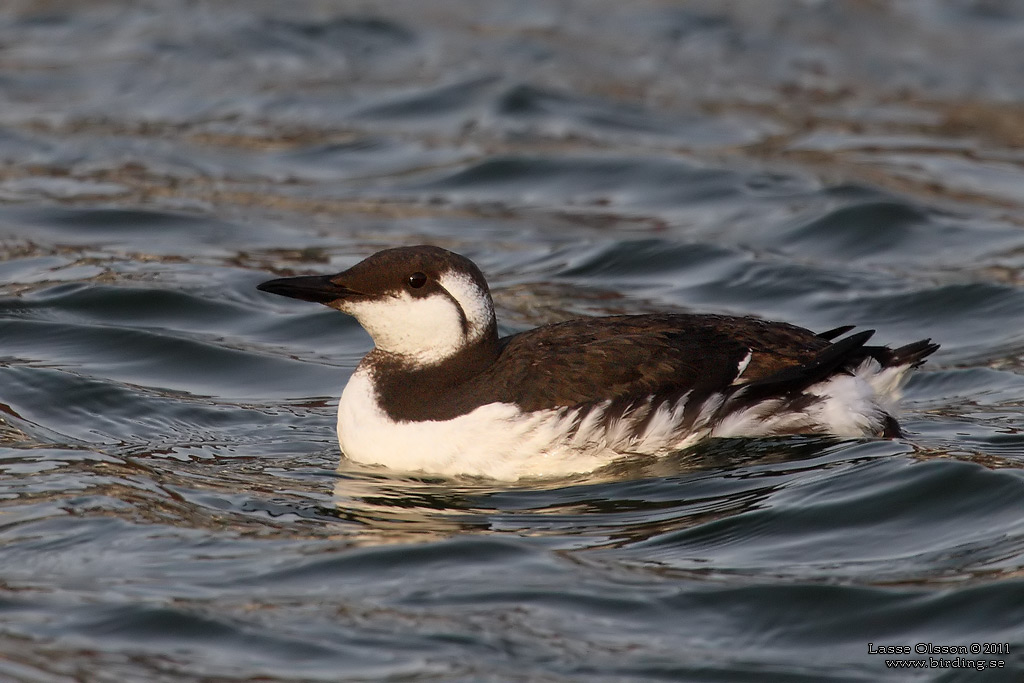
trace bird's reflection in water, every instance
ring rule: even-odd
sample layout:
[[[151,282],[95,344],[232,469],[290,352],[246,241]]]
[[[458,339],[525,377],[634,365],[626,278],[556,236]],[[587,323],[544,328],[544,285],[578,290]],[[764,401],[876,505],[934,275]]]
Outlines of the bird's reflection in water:
[[[829,465],[831,457],[845,441],[826,437],[790,437],[769,439],[717,439],[663,458],[627,457],[596,472],[577,477],[504,483],[481,479],[404,475],[342,461],[334,488],[334,516],[359,525],[358,544],[404,543],[433,540],[464,533],[501,533],[558,538],[573,537],[575,548],[619,546],[640,542],[657,535],[747,511],[758,506],[795,473]]]

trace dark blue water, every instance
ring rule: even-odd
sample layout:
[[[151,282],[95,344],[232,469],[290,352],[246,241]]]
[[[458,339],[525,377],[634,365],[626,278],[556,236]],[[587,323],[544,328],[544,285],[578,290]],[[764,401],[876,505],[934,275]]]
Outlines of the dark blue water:
[[[883,3],[551,2],[301,3],[181,1],[45,3],[15,0],[0,7],[0,681],[1018,681],[1024,678],[1024,13],[1013,0]],[[821,329],[857,323],[893,345],[931,336],[943,346],[906,388],[903,440],[776,439],[715,441],[657,461],[624,462],[592,475],[518,485],[397,475],[341,461],[333,430],[336,396],[370,342],[353,320],[322,307],[263,294],[254,285],[272,275],[335,272],[382,247],[436,243],[476,259],[492,284],[503,333],[573,316],[683,310],[753,314]],[[894,669],[887,662],[921,660],[929,669]],[[880,655],[881,645],[911,646],[911,653]]]

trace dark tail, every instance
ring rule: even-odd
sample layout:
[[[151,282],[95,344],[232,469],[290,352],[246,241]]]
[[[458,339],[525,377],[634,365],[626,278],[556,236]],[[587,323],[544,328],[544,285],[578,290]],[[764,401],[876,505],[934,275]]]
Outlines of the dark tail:
[[[915,369],[925,362],[925,358],[940,348],[939,344],[932,343],[930,339],[924,339],[895,349],[882,346],[867,346],[863,348],[867,356],[874,358],[884,367],[894,367],[904,365],[908,365]],[[816,334],[820,338],[831,341],[853,329],[853,325],[845,325]]]
[[[824,348],[811,360],[800,365],[787,367],[766,378],[745,385],[742,395],[744,403],[753,403],[772,395],[796,394],[836,373],[853,368],[869,356],[874,357],[873,349],[888,350],[884,347],[865,347],[865,343],[873,336],[875,330],[865,330],[835,342]]]
[[[854,329],[855,325],[844,325],[817,334],[817,337],[830,341]]]
[[[923,364],[926,358],[940,348],[939,344],[932,343],[930,339],[924,339],[895,349],[891,349],[887,347],[866,347],[866,351],[884,367],[894,367],[906,365],[915,368]]]
[[[866,342],[873,336],[875,330],[866,330],[836,341],[823,349],[812,360],[797,366],[791,366],[763,379],[738,387],[736,392],[721,409],[728,412],[755,404],[762,400],[773,397],[787,397],[787,409],[799,409],[802,402],[815,400],[803,393],[805,389],[836,374],[853,372],[865,359],[872,358],[883,367],[920,366],[940,346],[926,339],[893,349],[883,346],[867,346]],[[880,436],[894,438],[902,435],[897,421],[892,416],[886,415]],[[838,328],[819,335],[826,340],[845,333],[848,329]]]
[[[941,345],[932,343],[930,339],[924,339],[895,349],[890,349],[886,347],[872,347],[872,356],[884,367],[893,367],[908,366],[915,369],[926,362],[926,358],[937,350]],[[887,413],[881,436],[885,438],[900,438],[904,436],[902,430],[896,419]]]

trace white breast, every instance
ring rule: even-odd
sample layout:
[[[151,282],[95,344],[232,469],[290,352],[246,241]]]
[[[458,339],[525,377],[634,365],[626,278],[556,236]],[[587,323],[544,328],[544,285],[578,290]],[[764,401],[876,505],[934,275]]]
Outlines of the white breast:
[[[604,413],[610,400],[583,415],[579,409],[555,409],[524,413],[514,404],[491,403],[447,421],[392,421],[377,404],[368,368],[360,366],[350,379],[339,402],[337,430],[341,449],[349,459],[360,463],[381,465],[400,471],[423,471],[446,476],[467,475],[509,480],[532,477],[554,477],[593,471],[628,453],[661,455],[687,447],[709,433],[707,428],[679,431],[686,395],[674,404],[661,404],[639,430],[635,426],[649,414],[651,406],[643,402],[629,413],[606,420]],[[708,414],[721,403],[722,397],[716,394],[706,405]]]
[[[554,477],[593,471],[625,454],[663,455],[687,447],[708,436],[763,436],[808,431],[858,437],[878,432],[884,414],[882,404],[897,387],[906,368],[882,369],[874,361],[867,362],[852,375],[834,376],[806,390],[821,399],[804,410],[788,410],[784,398],[777,397],[731,411],[727,394],[713,394],[702,402],[689,429],[681,428],[687,396],[654,407],[642,401],[624,414],[606,419],[607,402],[583,414],[579,409],[553,409],[523,414],[514,404],[492,403],[447,421],[392,421],[377,404],[368,367],[361,365],[350,379],[339,402],[337,430],[341,448],[349,459],[361,463],[382,465],[400,471],[423,471],[444,476],[465,475],[487,477],[509,481],[527,477]]]
[[[352,376],[341,397],[338,414],[338,436],[342,450],[349,459],[362,463],[383,465],[399,471],[425,471],[446,476],[460,475],[481,476],[504,480],[513,480],[525,477],[550,477],[590,471],[610,462],[617,454],[610,450],[579,449],[563,447],[576,421],[574,415],[555,410],[524,414],[513,404],[495,403],[482,406],[467,414],[446,421],[394,422],[378,406],[367,369],[360,367]]]

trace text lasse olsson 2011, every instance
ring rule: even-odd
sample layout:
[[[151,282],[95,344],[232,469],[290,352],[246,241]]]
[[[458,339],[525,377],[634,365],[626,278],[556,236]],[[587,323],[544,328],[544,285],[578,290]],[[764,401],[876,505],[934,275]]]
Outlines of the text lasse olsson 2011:
[[[877,654],[984,654],[989,655],[998,654],[1009,654],[1009,643],[973,643],[965,645],[938,645],[928,642],[920,642],[913,645],[877,645],[873,643],[868,643],[868,654]]]
[[[913,645],[903,644],[882,644],[868,643],[868,653],[895,655],[903,654],[936,655],[1005,655],[1010,653],[1009,643],[972,643],[964,645],[941,645],[928,642],[920,642]],[[950,659],[930,656],[926,658],[914,659],[886,659],[885,663],[887,668],[969,668],[979,670],[1005,667],[1005,659],[973,659],[960,656]]]

